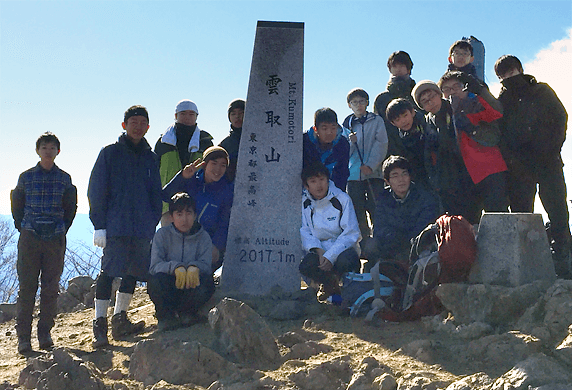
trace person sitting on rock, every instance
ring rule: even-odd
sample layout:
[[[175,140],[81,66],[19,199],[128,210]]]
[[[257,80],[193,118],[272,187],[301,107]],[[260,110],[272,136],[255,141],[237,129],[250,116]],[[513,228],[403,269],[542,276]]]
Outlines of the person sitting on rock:
[[[351,271],[359,271],[360,265],[359,255],[360,251],[359,242],[361,238],[359,227],[351,198],[336,186],[333,181],[329,181],[329,172],[325,165],[318,161],[304,167],[301,175],[304,187],[302,199],[302,226],[300,230],[303,248],[305,255],[299,267],[300,273],[314,282],[321,285],[321,290],[318,294],[318,300],[324,301],[333,294],[340,294],[339,282],[343,273]]]
[[[173,223],[159,229],[154,237],[151,251],[150,278],[148,282],[148,293],[155,305],[159,332],[174,329],[182,325],[189,325],[197,321],[197,312],[210,298],[213,294],[215,289],[211,268],[212,241],[209,235],[198,222],[196,216],[196,202],[186,193],[178,193],[173,196],[169,205],[169,213],[172,218]]]
[[[411,181],[411,166],[408,160],[401,156],[389,156],[385,161],[382,169],[385,182],[387,186],[377,199],[376,218],[374,225],[373,239],[365,249],[370,256],[365,268],[370,270],[377,260],[390,260],[408,266],[411,239],[417,236],[425,227],[434,222],[439,215],[439,204],[436,197],[422,186],[417,185]]]

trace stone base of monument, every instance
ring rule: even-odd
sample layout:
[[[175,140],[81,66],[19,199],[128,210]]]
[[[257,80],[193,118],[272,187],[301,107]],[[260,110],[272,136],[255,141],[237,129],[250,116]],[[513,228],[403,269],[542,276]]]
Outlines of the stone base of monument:
[[[515,287],[538,280],[555,281],[556,277],[548,240],[541,215],[529,213],[485,213],[481,219],[478,232],[477,243],[477,258],[469,277],[469,282],[509,286]]]

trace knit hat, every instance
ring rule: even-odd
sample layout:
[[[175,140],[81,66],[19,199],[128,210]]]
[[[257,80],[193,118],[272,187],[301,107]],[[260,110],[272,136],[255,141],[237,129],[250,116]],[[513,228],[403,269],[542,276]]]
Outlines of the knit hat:
[[[227,162],[227,167],[229,164],[229,158],[228,153],[223,147],[217,146],[212,146],[208,148],[203,152],[203,160],[204,162],[208,162],[208,161],[220,158],[226,158]]]
[[[230,114],[232,110],[236,109],[240,109],[244,110],[245,108],[245,101],[241,99],[234,99],[234,100],[230,102],[228,109],[228,115],[230,120]]]
[[[418,107],[422,108],[420,102],[420,98],[423,92],[429,90],[433,90],[441,96],[442,92],[436,83],[432,81],[428,80],[423,80],[416,84],[411,93],[411,94],[415,101]]]
[[[199,114],[197,106],[193,101],[186,99],[184,99],[179,102],[176,107],[175,114],[176,114],[180,112],[190,110],[190,111],[194,111],[197,115]]]

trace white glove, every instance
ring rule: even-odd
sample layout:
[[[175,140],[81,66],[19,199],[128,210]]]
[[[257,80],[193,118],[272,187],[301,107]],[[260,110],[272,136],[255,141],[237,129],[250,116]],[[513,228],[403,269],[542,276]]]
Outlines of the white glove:
[[[106,229],[99,229],[101,230],[96,230],[94,231],[93,240],[94,246],[95,246],[103,248],[106,246]]]

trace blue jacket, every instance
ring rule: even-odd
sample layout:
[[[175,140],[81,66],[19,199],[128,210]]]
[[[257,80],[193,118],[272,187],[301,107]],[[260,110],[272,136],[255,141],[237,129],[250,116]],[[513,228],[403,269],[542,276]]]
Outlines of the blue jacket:
[[[197,220],[210,236],[215,247],[220,250],[225,250],[228,232],[231,210],[233,199],[234,184],[230,182],[224,176],[217,182],[205,183],[204,176],[204,172],[202,169],[196,172],[195,176],[189,179],[184,179],[180,172],[164,187],[162,193],[163,201],[168,202],[173,195],[178,192],[187,192],[196,202]]]
[[[120,236],[136,237],[152,240],[156,227],[161,217],[161,184],[158,159],[144,138],[135,146],[124,133],[119,138],[117,142],[102,149],[92,170],[88,188],[88,197],[90,205],[90,217],[95,230],[106,229],[107,237]]]
[[[394,256],[398,250],[419,234],[429,223],[434,223],[439,214],[439,205],[438,201],[433,194],[429,192],[422,187],[411,183],[409,192],[403,200],[396,199],[390,188],[386,188],[377,198],[374,229],[373,235],[381,254],[382,258],[390,258]]]
[[[305,167],[315,161],[321,161],[328,169],[330,173],[330,178],[339,189],[345,192],[347,182],[349,175],[349,153],[350,147],[349,142],[343,134],[343,128],[338,125],[338,131],[330,149],[326,150],[321,149],[313,127],[303,133],[303,166]]]

